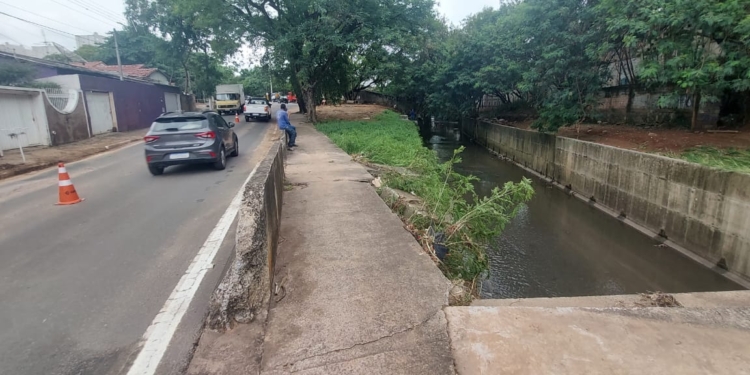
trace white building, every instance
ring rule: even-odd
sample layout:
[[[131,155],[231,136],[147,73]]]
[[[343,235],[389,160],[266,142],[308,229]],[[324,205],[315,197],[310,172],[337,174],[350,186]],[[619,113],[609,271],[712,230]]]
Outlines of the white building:
[[[100,35],[96,32],[92,35],[77,35],[75,36],[77,48],[80,48],[85,45],[97,45],[104,44],[106,40],[106,36]]]

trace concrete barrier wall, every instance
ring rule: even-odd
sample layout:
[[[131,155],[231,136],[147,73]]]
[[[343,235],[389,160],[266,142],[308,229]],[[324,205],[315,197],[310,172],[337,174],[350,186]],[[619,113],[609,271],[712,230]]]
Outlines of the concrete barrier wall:
[[[237,323],[249,323],[256,319],[264,320],[267,314],[273,282],[273,272],[279,236],[284,180],[284,157],[285,149],[280,142],[276,142],[259,166],[255,174],[246,185],[237,223],[235,258],[222,281],[213,294],[207,323],[209,328],[216,330],[230,329]]]
[[[531,132],[505,126],[500,126],[481,121],[467,120],[468,130],[465,134],[476,140],[479,144],[545,176],[552,176],[554,169],[554,163],[555,135]]]
[[[545,176],[551,177],[561,185],[568,186],[576,193],[620,214],[633,222],[665,237],[674,243],[698,255],[712,264],[719,264],[746,279],[750,279],[750,175],[721,171],[674,159],[582,141],[470,120],[463,123],[464,133],[479,144]]]

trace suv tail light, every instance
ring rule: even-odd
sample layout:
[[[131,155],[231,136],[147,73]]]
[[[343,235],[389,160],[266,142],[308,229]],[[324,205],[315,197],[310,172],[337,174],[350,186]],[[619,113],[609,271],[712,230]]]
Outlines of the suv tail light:
[[[264,110],[267,112],[269,112],[269,108],[267,105]]]
[[[144,139],[145,143],[150,143],[155,141],[159,139],[159,136],[145,136]]]
[[[243,105],[243,112],[246,112],[246,105]]]
[[[210,139],[215,139],[216,137],[216,136],[215,132],[211,131],[208,132],[198,133],[194,135],[199,138]]]

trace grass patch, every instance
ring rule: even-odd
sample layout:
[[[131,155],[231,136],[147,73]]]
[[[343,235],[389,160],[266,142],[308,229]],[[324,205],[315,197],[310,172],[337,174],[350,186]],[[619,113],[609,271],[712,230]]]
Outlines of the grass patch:
[[[505,226],[515,215],[521,204],[530,200],[534,192],[529,179],[495,188],[489,197],[480,197],[475,193],[473,182],[478,179],[473,176],[465,176],[455,172],[454,165],[461,162],[460,154],[463,149],[456,150],[451,161],[440,163],[435,153],[424,146],[417,129],[412,123],[401,119],[399,115],[390,111],[386,111],[370,121],[335,121],[317,124],[317,129],[324,133],[348,154],[360,156],[366,160],[374,163],[407,168],[411,173],[406,174],[390,171],[383,176],[383,183],[387,186],[413,193],[424,200],[424,210],[430,217],[414,217],[410,223],[424,234],[431,227],[442,234],[443,242],[451,250],[440,266],[450,279],[460,278],[473,283],[477,277],[488,271],[488,262],[485,252],[486,245],[501,233]]]
[[[733,149],[718,149],[713,147],[701,146],[689,149],[676,156],[681,159],[691,162],[728,171],[740,172],[745,173],[750,173],[750,149],[743,150]]]

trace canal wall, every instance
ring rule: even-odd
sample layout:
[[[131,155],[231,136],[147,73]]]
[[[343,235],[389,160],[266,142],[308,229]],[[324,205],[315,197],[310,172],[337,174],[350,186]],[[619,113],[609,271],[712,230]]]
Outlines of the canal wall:
[[[462,122],[462,133],[478,144],[565,187],[596,205],[615,213],[622,219],[660,235],[668,245],[697,255],[707,263],[726,269],[746,280],[750,279],[750,175],[722,171],[679,160],[567,138],[468,119]]]

